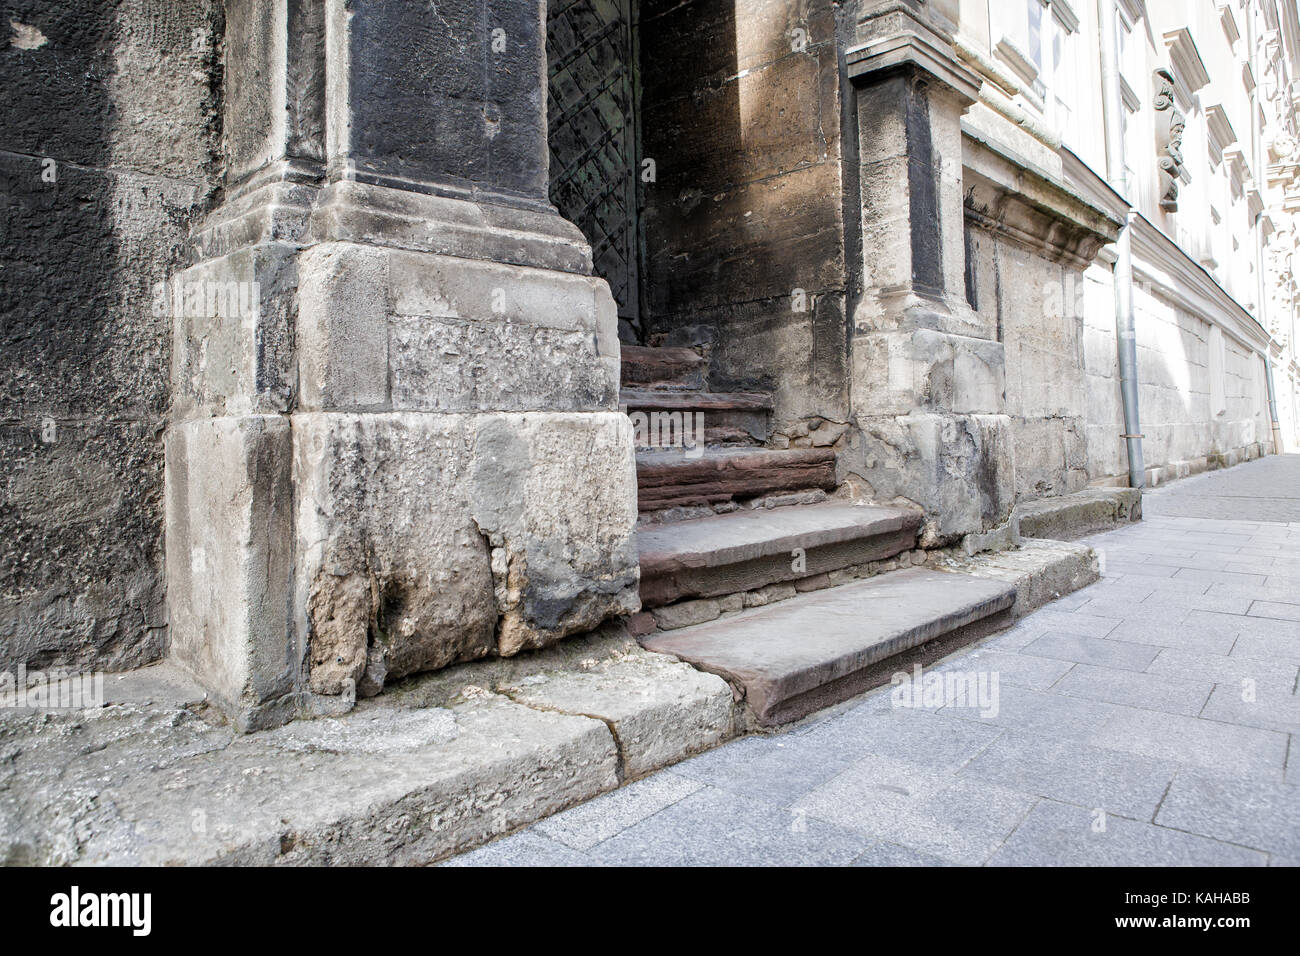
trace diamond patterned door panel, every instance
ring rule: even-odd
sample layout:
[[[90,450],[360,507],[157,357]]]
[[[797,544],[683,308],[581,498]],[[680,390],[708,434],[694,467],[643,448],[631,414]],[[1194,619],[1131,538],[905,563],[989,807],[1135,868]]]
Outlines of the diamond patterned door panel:
[[[549,101],[550,199],[562,215],[578,226],[592,246],[595,273],[609,281],[621,318],[638,327],[638,250],[634,55],[630,0],[551,0],[548,6]]]

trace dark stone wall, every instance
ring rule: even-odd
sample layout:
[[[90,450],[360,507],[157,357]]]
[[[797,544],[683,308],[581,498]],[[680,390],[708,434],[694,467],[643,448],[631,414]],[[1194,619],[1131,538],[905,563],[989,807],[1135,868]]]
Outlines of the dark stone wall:
[[[163,582],[163,428],[169,407],[169,320],[151,309],[151,289],[183,263],[189,223],[207,203],[217,176],[221,17],[218,0],[8,0],[0,3],[0,270],[0,657],[0,668],[64,666],[123,669],[160,657],[167,623]]]
[[[827,0],[642,0],[639,25],[642,155],[656,162],[656,182],[641,185],[645,242],[645,323],[650,344],[708,345],[711,389],[771,391],[776,396],[776,426],[815,416],[841,421],[847,420],[845,300],[847,294],[841,143],[841,94],[835,6]]]
[[[449,186],[492,199],[515,199],[534,204],[546,204],[548,180],[545,158],[546,61],[543,47],[545,3],[541,0],[442,0],[432,5],[403,0],[353,0],[349,3],[351,144],[349,154],[358,178],[384,184],[432,189]]]

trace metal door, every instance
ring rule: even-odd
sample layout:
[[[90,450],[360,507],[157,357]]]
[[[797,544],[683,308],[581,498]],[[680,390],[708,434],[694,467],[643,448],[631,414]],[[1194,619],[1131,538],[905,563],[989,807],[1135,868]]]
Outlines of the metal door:
[[[635,110],[635,51],[630,0],[550,0],[547,18],[547,44],[549,71],[548,114],[550,161],[550,199],[563,216],[578,226],[592,246],[595,273],[609,282],[622,318],[639,327],[637,188],[638,161]]]

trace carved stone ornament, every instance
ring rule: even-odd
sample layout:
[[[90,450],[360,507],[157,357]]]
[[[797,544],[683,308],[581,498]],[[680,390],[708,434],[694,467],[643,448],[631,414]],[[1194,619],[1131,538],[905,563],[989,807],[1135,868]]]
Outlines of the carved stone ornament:
[[[1167,212],[1176,212],[1178,207],[1179,181],[1184,172],[1184,162],[1181,148],[1186,116],[1176,107],[1174,77],[1169,68],[1160,68],[1154,75],[1157,91],[1153,101],[1153,108],[1159,113],[1168,112],[1168,124],[1157,123],[1157,146],[1158,164],[1161,176],[1161,190],[1160,207]]]

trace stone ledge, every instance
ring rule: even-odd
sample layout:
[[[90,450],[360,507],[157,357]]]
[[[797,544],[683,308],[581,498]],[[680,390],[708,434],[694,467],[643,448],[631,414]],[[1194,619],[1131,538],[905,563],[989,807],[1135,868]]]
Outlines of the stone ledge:
[[[273,731],[234,739],[183,709],[127,703],[76,715],[5,717],[0,737],[10,755],[0,796],[3,839],[0,855],[7,863],[82,865],[275,864],[395,864],[428,862],[617,786],[614,742],[600,721],[536,711],[484,692],[440,708],[417,711],[375,707],[343,719],[301,722]]]
[[[1011,610],[1012,617],[1019,618],[1059,598],[1096,582],[1101,577],[1098,556],[1092,548],[1082,544],[1042,539],[1024,539],[1019,548],[996,552],[985,552],[971,556],[948,552],[930,559],[932,566],[999,580],[1015,585],[1017,596]]]
[[[406,682],[385,693],[394,705],[407,708],[435,706],[459,693],[460,688],[471,682],[536,710],[591,717],[605,723],[617,743],[620,782],[628,781],[712,747],[735,735],[731,692],[725,682],[665,655],[644,650],[621,623],[612,623],[589,634],[567,640],[545,650],[507,658],[495,658],[454,667]]]
[[[554,813],[726,739],[735,733],[731,692],[722,680],[640,648],[618,627],[533,654],[466,665],[408,681],[341,718],[313,720],[245,736],[204,721],[195,688],[178,675],[154,668],[123,679],[109,706],[86,711],[0,713],[0,863],[35,865],[153,865],[194,864],[314,865],[419,864],[432,862]]]
[[[875,76],[885,75],[907,68],[922,72],[947,87],[966,104],[975,102],[980,88],[980,78],[959,60],[945,38],[927,24],[923,23],[909,10],[899,8],[871,15],[859,24],[858,36],[861,41],[844,52],[847,72],[851,80],[860,84]]]
[[[1142,511],[1141,490],[1131,488],[1094,488],[1071,494],[1037,500],[1018,505],[1015,511],[1022,537],[1069,541],[1115,528],[1141,519]]]

